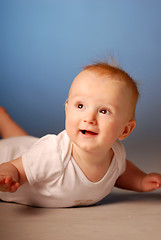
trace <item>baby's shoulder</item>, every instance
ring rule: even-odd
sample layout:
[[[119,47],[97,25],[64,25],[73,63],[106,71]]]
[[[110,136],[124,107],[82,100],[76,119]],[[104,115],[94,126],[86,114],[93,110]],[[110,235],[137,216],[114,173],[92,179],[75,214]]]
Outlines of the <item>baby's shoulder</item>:
[[[119,171],[120,175],[125,171],[126,165],[126,153],[123,143],[118,140],[119,141],[116,141],[112,147],[114,153],[114,157],[115,161],[117,164]]]
[[[114,152],[114,153],[116,156],[121,155],[123,154],[124,156],[125,152],[125,148],[122,142],[118,140],[113,144],[112,148]]]

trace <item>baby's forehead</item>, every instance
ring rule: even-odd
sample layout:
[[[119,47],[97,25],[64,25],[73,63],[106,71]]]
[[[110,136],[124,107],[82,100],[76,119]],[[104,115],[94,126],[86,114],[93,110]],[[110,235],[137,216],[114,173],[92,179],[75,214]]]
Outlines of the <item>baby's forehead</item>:
[[[72,84],[70,89],[68,97],[71,97],[79,95],[79,96],[84,95],[89,96],[94,96],[94,94],[97,98],[98,94],[100,98],[100,95],[104,98],[108,97],[108,95],[122,95],[121,99],[122,98],[127,97],[128,91],[126,88],[127,87],[125,83],[109,77],[107,76],[101,76],[97,75],[92,72],[88,71],[84,71],[77,75]]]

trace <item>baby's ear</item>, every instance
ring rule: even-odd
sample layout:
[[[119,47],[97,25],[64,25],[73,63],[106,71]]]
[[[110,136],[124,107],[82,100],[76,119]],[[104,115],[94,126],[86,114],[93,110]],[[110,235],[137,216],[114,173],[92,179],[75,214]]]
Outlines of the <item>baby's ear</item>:
[[[122,133],[118,138],[120,140],[122,140],[129,136],[134,129],[136,125],[136,121],[134,120],[130,120],[125,127]]]
[[[65,103],[65,112],[67,110],[68,100],[66,100]]]

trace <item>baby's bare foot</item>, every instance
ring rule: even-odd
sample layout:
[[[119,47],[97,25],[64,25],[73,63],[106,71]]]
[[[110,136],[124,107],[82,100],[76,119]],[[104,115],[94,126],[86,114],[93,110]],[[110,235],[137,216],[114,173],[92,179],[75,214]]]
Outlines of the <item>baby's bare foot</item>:
[[[0,106],[0,135],[2,135],[2,131],[5,127],[5,129],[8,127],[7,122],[8,124],[8,120],[9,122],[11,118],[10,116],[4,107]]]
[[[5,108],[0,106],[0,114],[2,112],[6,112]]]
[[[26,131],[21,128],[10,116],[4,107],[0,107],[0,135],[2,138],[6,138],[20,136],[26,136],[28,135]]]
[[[9,117],[9,115],[5,108],[0,106],[0,119],[4,119],[5,117]]]

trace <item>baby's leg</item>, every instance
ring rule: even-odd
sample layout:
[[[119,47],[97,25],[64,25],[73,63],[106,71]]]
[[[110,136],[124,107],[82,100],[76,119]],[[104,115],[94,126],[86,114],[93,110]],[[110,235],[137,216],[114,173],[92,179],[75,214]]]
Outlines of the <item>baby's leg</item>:
[[[0,135],[2,138],[6,138],[18,136],[26,136],[28,135],[27,132],[22,129],[10,116],[3,107],[0,107]]]

